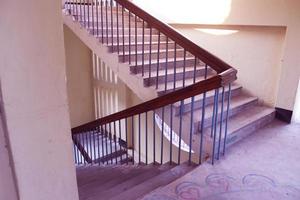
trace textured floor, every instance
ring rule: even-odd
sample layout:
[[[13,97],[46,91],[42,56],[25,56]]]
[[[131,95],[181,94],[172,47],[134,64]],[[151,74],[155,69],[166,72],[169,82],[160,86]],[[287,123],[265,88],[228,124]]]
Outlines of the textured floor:
[[[214,165],[206,164],[200,166],[188,174],[174,182],[162,188],[159,188],[143,198],[147,200],[230,200],[250,200],[254,199],[259,200],[300,200],[300,124],[288,125],[275,120],[274,122],[237,144],[228,150],[227,155]]]

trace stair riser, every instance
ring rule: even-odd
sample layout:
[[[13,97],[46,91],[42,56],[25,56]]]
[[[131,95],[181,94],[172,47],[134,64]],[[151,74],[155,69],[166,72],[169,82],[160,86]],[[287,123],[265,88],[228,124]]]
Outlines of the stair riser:
[[[191,102],[183,104],[183,108],[182,113],[184,114],[190,112],[191,110],[192,103]],[[201,98],[200,100],[195,100],[194,103],[194,110],[197,110],[202,108],[202,106],[203,102]],[[205,106],[213,104],[214,100],[214,96],[207,96],[205,100]],[[235,90],[232,90],[231,95],[231,97],[234,97],[239,95],[242,90],[242,88],[239,88]],[[180,111],[180,106],[176,106],[175,109],[176,116],[177,115],[179,115]],[[224,96],[226,100],[228,97],[228,91],[225,91],[225,92]],[[221,102],[221,98],[219,98],[219,102]],[[219,93],[219,97],[221,94],[223,93]],[[202,94],[201,96],[203,96]]]
[[[108,47],[110,51],[111,53],[112,51],[117,52],[118,48],[121,54],[123,51],[123,39],[119,40],[119,47],[115,44],[113,47],[111,46]],[[129,47],[133,51],[135,51],[136,49],[135,40],[134,43],[129,46],[129,45],[130,44],[125,44],[124,47],[124,51],[129,51]],[[159,46],[160,51],[161,50],[165,50],[167,45],[166,44],[165,42],[161,42]],[[152,43],[151,48],[151,50],[156,51],[158,50],[158,44],[156,43]],[[145,43],[144,44],[144,51],[146,51],[150,50],[150,46],[149,42]],[[143,51],[143,47],[142,43],[138,43],[137,45],[137,49],[139,51]],[[173,43],[169,42],[168,47],[168,49],[174,49],[175,45],[175,43]],[[178,51],[180,49],[182,49],[177,47]],[[117,44],[117,41],[116,42]]]
[[[229,117],[232,117],[236,115],[241,112],[242,112],[246,109],[252,106],[257,105],[258,101],[259,100],[255,100],[250,102],[249,102],[245,104],[238,106],[234,108],[230,108],[229,113]],[[212,116],[208,117],[205,117],[204,124],[204,128],[207,128],[211,126],[212,124]],[[195,129],[193,130],[199,130],[195,132],[199,132],[201,129],[201,122],[195,122],[194,125]],[[224,107],[223,120],[224,121],[225,121],[226,111],[227,111],[226,107]],[[222,114],[218,113],[217,122],[220,122],[221,120],[221,115]],[[219,106],[219,111],[221,108],[219,104]]]
[[[89,29],[95,28],[97,27],[97,23],[98,25],[98,27],[102,28],[102,24],[104,28],[112,29],[110,28],[112,27],[115,28],[120,27],[118,28],[122,27],[120,22],[119,24],[115,21],[114,20],[111,27],[111,22],[112,21],[103,21],[103,24],[99,19],[98,24],[96,20],[94,22],[90,21],[88,23],[87,19],[86,21],[82,20],[82,22],[80,19],[80,23],[83,24],[85,24],[86,27],[87,25]],[[131,33],[134,33],[135,24],[134,21],[131,21],[130,25],[131,29]],[[137,28],[142,28],[143,26],[144,25],[140,22],[137,23]],[[124,22],[124,26],[128,28],[129,26],[129,22]]]
[[[203,76],[204,76],[205,70],[204,69],[200,70],[196,70],[196,73],[193,72],[195,71],[191,71],[185,72],[185,76],[183,72],[176,73],[176,76],[175,81],[182,80],[183,80],[183,77],[188,78],[193,78],[196,74],[196,77]],[[158,85],[159,84],[161,84],[165,83],[166,79],[164,75],[158,77],[158,80],[157,79],[156,77],[146,78],[144,80],[144,86],[147,87],[154,85],[156,85],[156,81],[158,81]],[[167,82],[173,82],[174,80],[174,74],[169,74],[167,77]]]
[[[231,146],[241,140],[255,132],[261,128],[262,128],[274,120],[275,116],[275,112],[273,112],[261,118],[260,118],[244,127],[232,133],[229,133],[227,134],[226,147],[227,148]],[[221,139],[221,142],[220,149],[223,149],[224,145],[224,139]],[[218,145],[215,145],[215,152],[217,153]],[[216,158],[217,156],[217,154],[215,154]]]
[[[103,33],[105,36],[107,32],[110,36],[112,32],[114,34],[112,35],[117,35],[118,31],[120,36],[123,34],[123,30],[122,26],[119,26],[119,30],[118,28],[115,28],[111,29],[111,27],[105,28],[105,25],[103,28]],[[102,34],[102,27],[100,26],[96,27],[95,25],[94,30],[92,26],[89,30],[91,34],[95,33],[95,35],[98,34]],[[142,35],[143,33],[143,29],[141,28],[137,28],[137,33],[138,35]],[[144,30],[144,34],[146,35],[150,35],[150,30],[149,28],[145,28]],[[127,35],[129,34],[129,30],[126,26],[124,29],[124,34]],[[153,35],[157,35],[158,33],[159,32],[153,29],[152,28],[152,33]],[[130,32],[135,34],[135,28],[132,28]],[[97,31],[98,28],[98,33]]]
[[[157,63],[150,64],[148,63],[149,64],[144,64],[144,67],[142,65],[134,66],[130,66],[130,71],[133,73],[138,74],[142,73],[142,68],[144,68],[144,71],[145,73],[149,72],[149,67],[151,71],[156,71],[157,69]],[[161,70],[166,68],[167,67],[169,69],[173,69],[176,62],[176,69],[177,67],[179,68],[183,67],[184,63],[183,60],[179,60],[175,62],[174,61],[164,62],[160,62],[158,68]],[[185,66],[187,67],[194,66],[195,62],[195,59],[189,58],[187,60],[186,58]]]
[[[130,40],[130,43],[135,43],[136,41],[135,36],[132,32],[130,38],[129,35],[125,35],[124,37],[124,41],[125,43],[129,43]],[[107,40],[109,44],[110,43],[113,41],[115,44],[117,41],[117,37],[115,34],[112,38],[111,35],[108,35],[108,39],[104,34],[103,39],[106,44]],[[144,42],[150,42],[150,35],[144,35]],[[137,41],[138,43],[143,41],[143,36],[141,35],[137,35]],[[152,42],[157,42],[158,40],[158,35],[152,35]],[[164,42],[166,41],[166,37],[165,36],[161,36],[160,39],[160,41]],[[119,41],[122,41],[123,43],[123,37],[121,34],[119,37]],[[101,39],[102,39],[102,37],[97,37]]]
[[[157,51],[156,53],[145,53],[144,56],[141,54],[139,54],[136,56],[134,52],[133,51],[131,56],[127,55],[124,56],[122,55],[119,56],[119,60],[121,61],[128,62],[130,57],[132,63],[134,63],[137,57],[137,60],[137,61],[141,61],[143,59],[148,61],[150,58],[150,54],[152,60],[157,60],[158,56],[159,55],[159,58],[162,59],[166,58],[166,52],[160,52],[158,55]],[[174,50],[168,50],[168,58],[174,58]],[[177,50],[176,55],[181,57],[182,56],[183,56],[184,51],[182,50]]]

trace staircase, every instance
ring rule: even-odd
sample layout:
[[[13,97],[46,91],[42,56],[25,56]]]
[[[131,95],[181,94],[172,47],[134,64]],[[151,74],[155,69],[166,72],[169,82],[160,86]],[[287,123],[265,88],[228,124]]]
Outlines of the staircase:
[[[249,135],[273,120],[275,113],[275,109],[259,104],[258,98],[246,93],[238,83],[233,82],[236,78],[236,71],[229,65],[192,42],[170,27],[152,16],[127,0],[99,1],[70,0],[65,5],[64,23],[72,29],[76,35],[100,57],[145,103],[136,106],[72,129],[74,145],[75,162],[80,166],[77,170],[80,199],[137,199],[156,188],[169,183],[188,172],[197,164],[208,161],[214,164],[215,160],[219,160],[221,155],[225,154],[226,148]],[[141,146],[141,137],[144,137],[146,147]],[[148,150],[149,146],[153,146],[153,154]],[[156,138],[160,138],[160,143],[156,142]],[[151,137],[152,143],[147,140]],[[143,125],[145,130],[141,131]],[[166,150],[169,155],[165,155]]]

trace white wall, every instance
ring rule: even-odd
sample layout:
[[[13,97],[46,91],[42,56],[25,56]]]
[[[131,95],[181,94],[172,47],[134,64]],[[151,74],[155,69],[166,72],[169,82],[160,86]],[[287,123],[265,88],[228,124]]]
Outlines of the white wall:
[[[146,2],[142,0],[134,0],[135,3],[159,18],[168,23],[175,24],[184,24],[197,25],[201,24],[212,25],[232,25],[255,26],[276,26],[286,27],[287,30],[283,46],[284,47],[281,59],[281,67],[278,81],[278,90],[276,98],[276,106],[285,109],[292,110],[294,106],[298,80],[300,73],[300,53],[299,49],[300,43],[300,14],[300,0],[253,0],[249,1],[239,0],[189,0],[185,1],[177,0],[155,0]],[[252,54],[254,51],[245,51],[246,54]],[[157,5],[160,5],[160,9],[157,9]],[[260,81],[264,80],[256,80]]]
[[[66,61],[67,83],[67,87],[69,107],[71,124],[71,127],[79,126],[95,119],[94,108],[93,87],[92,74],[93,76],[92,65],[92,52],[68,27],[64,25],[64,37],[65,49]]]
[[[11,0],[1,2],[0,11],[0,41],[1,45],[0,52],[0,74],[8,133],[11,144],[12,154],[20,197],[23,200],[78,200],[75,171],[73,161],[66,88],[66,78],[62,20],[59,0],[47,0],[41,1],[35,0],[21,1]]]

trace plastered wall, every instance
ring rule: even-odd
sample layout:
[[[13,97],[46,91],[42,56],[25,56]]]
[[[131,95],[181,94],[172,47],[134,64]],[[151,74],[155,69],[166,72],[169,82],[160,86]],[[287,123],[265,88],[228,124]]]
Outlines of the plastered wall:
[[[1,1],[0,12],[0,75],[4,106],[6,117],[7,130],[12,152],[12,159],[14,164],[17,183],[21,200],[78,200],[78,194],[76,182],[75,168],[73,161],[67,97],[63,33],[61,10],[61,2],[57,0],[31,0],[23,1],[11,0],[9,1]]]

